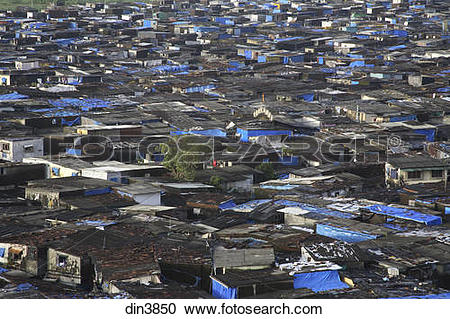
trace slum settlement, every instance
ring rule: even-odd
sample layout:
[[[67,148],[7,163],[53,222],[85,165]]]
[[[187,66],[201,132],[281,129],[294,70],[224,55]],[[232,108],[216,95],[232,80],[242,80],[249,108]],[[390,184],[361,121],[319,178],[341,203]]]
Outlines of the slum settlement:
[[[449,2],[445,0],[375,0],[361,1],[283,0],[271,2],[256,0],[159,0],[148,2],[64,4],[64,0],[45,8],[20,7],[0,10],[0,298],[450,298],[450,63]]]

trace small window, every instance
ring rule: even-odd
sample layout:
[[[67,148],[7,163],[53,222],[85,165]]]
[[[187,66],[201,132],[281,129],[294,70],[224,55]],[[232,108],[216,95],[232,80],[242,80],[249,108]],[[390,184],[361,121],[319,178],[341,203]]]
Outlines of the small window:
[[[10,149],[10,145],[7,143],[3,143],[2,146],[2,150],[7,151],[11,150]]]
[[[58,255],[57,262],[58,267],[65,267],[67,264],[67,256]]]
[[[11,247],[8,251],[8,255],[11,260],[16,262],[21,260],[23,255],[23,250],[19,248],[15,248]]]
[[[13,255],[12,253],[12,257],[13,261],[17,261],[21,260],[22,256],[22,253],[17,253],[19,254],[14,253]]]
[[[435,178],[442,178],[443,174],[443,170],[432,170],[432,177]]]
[[[420,179],[422,174],[421,175],[421,171],[414,171],[412,172],[408,172],[408,179]]]
[[[24,148],[24,152],[29,153],[33,152],[34,148],[33,145],[26,145],[22,148]]]

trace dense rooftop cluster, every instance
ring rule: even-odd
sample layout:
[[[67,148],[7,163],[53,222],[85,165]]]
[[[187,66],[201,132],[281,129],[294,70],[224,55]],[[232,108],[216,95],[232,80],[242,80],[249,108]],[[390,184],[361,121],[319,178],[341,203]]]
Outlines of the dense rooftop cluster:
[[[450,298],[450,63],[450,6],[447,0],[329,0],[282,0],[273,2],[238,0],[158,0],[145,2],[66,4],[62,1],[43,10],[24,7],[0,11],[0,298]]]

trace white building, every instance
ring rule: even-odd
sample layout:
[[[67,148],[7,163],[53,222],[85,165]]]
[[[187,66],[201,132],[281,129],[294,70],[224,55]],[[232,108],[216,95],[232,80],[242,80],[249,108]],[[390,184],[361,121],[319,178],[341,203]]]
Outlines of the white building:
[[[161,205],[161,191],[159,188],[146,184],[133,184],[124,186],[117,187],[113,187],[114,191],[121,196],[126,198],[130,198],[137,202],[137,203],[142,205],[159,206]]]
[[[27,137],[23,138],[10,138],[0,139],[0,159],[13,162],[22,162],[24,158],[35,157],[39,157],[44,155],[44,151],[43,138],[39,137]]]
[[[29,70],[36,69],[40,67],[40,60],[35,60],[29,59],[31,60],[19,60],[15,61],[15,68],[18,70]]]

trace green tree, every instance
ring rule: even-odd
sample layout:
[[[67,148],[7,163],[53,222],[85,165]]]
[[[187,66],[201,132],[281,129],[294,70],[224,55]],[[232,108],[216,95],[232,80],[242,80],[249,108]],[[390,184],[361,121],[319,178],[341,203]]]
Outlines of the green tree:
[[[276,175],[272,164],[270,163],[262,163],[257,166],[256,165],[256,169],[264,173],[264,178],[268,180],[271,179],[275,179],[276,177]]]
[[[218,188],[222,188],[222,186],[223,182],[224,182],[222,177],[214,175],[215,176],[211,176],[210,180],[210,184]]]
[[[164,159],[162,163],[172,174],[176,178],[180,180],[192,181],[195,180],[196,171],[200,165],[211,157],[211,147],[208,143],[208,141],[203,140],[195,136],[182,136],[168,140],[166,144],[161,144],[159,148],[160,152],[164,154]]]

